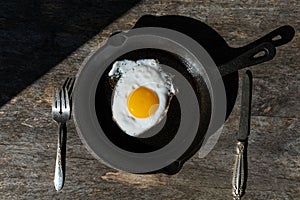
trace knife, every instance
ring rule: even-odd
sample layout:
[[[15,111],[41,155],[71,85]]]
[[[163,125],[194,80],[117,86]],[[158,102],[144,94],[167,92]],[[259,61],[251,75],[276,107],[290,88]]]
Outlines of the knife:
[[[234,200],[239,200],[244,195],[246,187],[247,175],[247,151],[248,137],[250,133],[250,124],[251,110],[252,88],[252,75],[251,71],[247,70],[242,79],[242,84],[241,105],[240,118],[239,127],[239,131],[237,135],[236,154],[234,169],[233,174],[232,184],[233,188],[232,192]]]

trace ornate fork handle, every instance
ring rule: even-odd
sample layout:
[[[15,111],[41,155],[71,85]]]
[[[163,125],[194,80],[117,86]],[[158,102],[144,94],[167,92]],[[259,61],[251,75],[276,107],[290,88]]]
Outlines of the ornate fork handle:
[[[58,123],[58,139],[57,148],[56,161],[55,168],[54,183],[55,189],[58,191],[62,189],[64,182],[64,178],[62,154],[62,144],[63,128],[64,124],[62,123]]]

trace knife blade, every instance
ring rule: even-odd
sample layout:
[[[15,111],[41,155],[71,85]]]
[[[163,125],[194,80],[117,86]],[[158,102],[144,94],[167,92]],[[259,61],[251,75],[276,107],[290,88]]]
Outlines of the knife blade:
[[[242,142],[246,140],[247,140],[248,137],[250,133],[250,127],[251,109],[252,89],[252,74],[250,70],[247,70],[243,77],[242,82],[242,86],[241,103],[240,120],[239,127],[239,131],[237,135],[237,140]]]

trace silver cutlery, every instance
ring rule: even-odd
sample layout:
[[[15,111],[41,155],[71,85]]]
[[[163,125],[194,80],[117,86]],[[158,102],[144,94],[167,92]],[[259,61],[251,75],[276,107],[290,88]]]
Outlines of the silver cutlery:
[[[232,185],[233,189],[232,191],[234,200],[240,200],[243,195],[244,195],[246,187],[247,177],[247,153],[248,137],[250,133],[250,124],[251,110],[252,88],[252,73],[248,69],[244,75],[242,81],[241,107],[240,116],[239,131],[237,135],[236,157],[235,162],[233,174]]]
[[[62,87],[67,89],[69,95],[70,105],[72,101],[72,99],[73,87],[75,82],[75,78],[73,77],[68,77],[65,81]]]
[[[64,127],[68,119],[70,119],[71,108],[70,104],[69,93],[66,87],[62,87],[59,91],[58,89],[53,90],[52,109],[52,113],[53,119],[57,122],[58,126],[58,136],[57,151],[55,168],[54,183],[55,189],[58,191],[62,189],[64,182],[64,172],[63,163],[65,158],[62,157],[62,143],[64,135],[63,133]]]

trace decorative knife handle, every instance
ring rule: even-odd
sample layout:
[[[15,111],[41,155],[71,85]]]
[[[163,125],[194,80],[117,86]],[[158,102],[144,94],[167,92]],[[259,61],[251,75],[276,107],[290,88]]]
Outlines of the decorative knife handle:
[[[245,179],[244,175],[244,158],[245,142],[238,141],[237,143],[236,150],[236,156],[233,174],[233,178],[232,183],[233,189],[232,194],[233,192],[233,199],[235,200],[239,200],[241,197],[243,193],[243,187]]]

